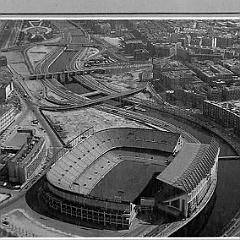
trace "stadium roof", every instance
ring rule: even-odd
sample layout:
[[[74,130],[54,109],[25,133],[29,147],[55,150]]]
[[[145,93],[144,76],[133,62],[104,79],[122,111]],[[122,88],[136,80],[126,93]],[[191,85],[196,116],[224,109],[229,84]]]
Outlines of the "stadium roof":
[[[180,151],[167,168],[161,173],[157,177],[157,179],[182,190],[186,192],[191,192],[197,185],[209,172],[215,161],[215,158],[219,150],[218,145],[216,141],[212,141],[211,145],[207,144],[201,144],[185,143]]]
[[[119,188],[117,185],[121,183],[116,177],[122,175],[123,178],[127,179],[131,178],[131,181],[136,188],[130,192],[126,189],[132,189],[129,185],[129,181],[122,179],[122,187],[125,193],[123,197],[126,200],[131,200],[135,198],[137,193],[145,187],[152,176],[154,172],[161,172],[167,166],[164,161],[163,152],[167,155],[172,153],[181,134],[148,129],[130,128],[111,128],[106,130],[100,131],[89,137],[66,153],[64,156],[53,165],[47,175],[48,180],[53,184],[61,188],[85,195],[98,193],[106,197],[115,197]],[[122,166],[131,165],[133,160],[139,163],[132,169],[131,167],[132,175],[130,176],[126,175],[127,170],[122,172]],[[125,147],[132,150],[124,154],[120,153],[116,154],[116,150]],[[96,190],[95,187],[101,188],[101,184],[106,185],[106,189],[110,188],[108,193]],[[157,157],[147,153],[148,149],[158,152]],[[142,155],[138,152],[133,154],[134,149],[140,149],[145,152]],[[113,180],[107,177],[112,174],[111,171],[117,171],[113,176]],[[103,183],[107,179],[112,183]],[[122,163],[124,161],[129,163]],[[130,170],[129,166],[127,169]]]

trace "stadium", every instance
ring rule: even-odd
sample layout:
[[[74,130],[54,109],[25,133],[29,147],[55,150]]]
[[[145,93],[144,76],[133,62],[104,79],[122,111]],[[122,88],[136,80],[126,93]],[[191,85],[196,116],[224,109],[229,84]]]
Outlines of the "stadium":
[[[53,212],[78,220],[90,222],[105,227],[111,227],[123,229],[129,229],[140,211],[157,211],[161,214],[167,214],[175,218],[189,218],[198,207],[211,186],[217,179],[218,157],[220,149],[216,141],[212,139],[211,144],[189,143],[178,133],[149,129],[137,128],[123,128],[110,128],[96,132],[83,140],[74,147],[70,149],[51,167],[46,176],[47,180],[43,192],[43,200]]]

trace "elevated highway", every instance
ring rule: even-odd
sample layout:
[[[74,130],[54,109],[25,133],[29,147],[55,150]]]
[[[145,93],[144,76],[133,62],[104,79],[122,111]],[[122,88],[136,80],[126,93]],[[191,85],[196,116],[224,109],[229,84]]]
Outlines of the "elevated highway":
[[[240,156],[221,156],[220,155],[219,160],[240,160]]]
[[[70,42],[72,43],[66,42],[56,42],[54,43],[48,42],[46,43],[39,43],[36,45],[47,46],[54,46],[63,47],[61,46],[66,47],[72,46],[75,45],[73,46],[86,47],[91,47],[98,48],[104,46],[100,44],[90,43],[76,43]]]
[[[108,70],[120,69],[127,68],[148,68],[152,67],[152,63],[148,62],[136,62],[132,63],[121,63],[107,64],[103,64],[98,66],[86,67],[84,69],[78,70],[74,70],[58,72],[37,74],[32,74],[28,76],[29,80],[34,80],[45,79],[55,77],[60,77],[58,76],[64,74],[67,76],[83,75],[93,73],[103,73],[107,71]]]
[[[76,106],[72,106],[50,107],[51,106],[45,107],[40,107],[41,110],[56,111],[63,111],[77,109],[92,106],[109,100],[118,98],[122,99],[122,98],[130,96],[140,92],[145,88],[145,86],[140,88],[128,91],[122,93],[118,93],[111,95],[88,101],[88,102],[83,103],[75,105]]]

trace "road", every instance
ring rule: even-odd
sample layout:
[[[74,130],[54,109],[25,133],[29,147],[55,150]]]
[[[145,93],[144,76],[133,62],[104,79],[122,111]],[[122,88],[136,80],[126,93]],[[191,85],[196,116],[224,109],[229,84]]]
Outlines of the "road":
[[[28,93],[28,91],[27,87],[21,77],[17,77],[16,80],[16,82],[19,86],[24,88],[28,94],[27,96],[28,97],[22,96],[22,97],[28,109],[33,112],[36,117],[39,121],[42,126],[45,130],[50,140],[51,145],[53,148],[57,148],[62,147],[62,143],[61,143],[56,135],[49,125],[45,119],[42,115],[40,111],[36,101],[32,100],[31,101],[31,97],[30,93]]]

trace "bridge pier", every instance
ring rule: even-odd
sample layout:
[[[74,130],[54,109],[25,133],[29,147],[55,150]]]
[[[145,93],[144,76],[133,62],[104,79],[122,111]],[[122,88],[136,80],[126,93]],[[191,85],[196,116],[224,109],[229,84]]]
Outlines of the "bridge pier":
[[[51,79],[53,76],[53,74],[46,74],[44,78],[45,79]]]
[[[69,75],[71,77],[75,76],[75,72],[70,72]]]
[[[61,84],[65,84],[63,83],[65,82],[63,74],[58,74],[58,75],[59,80],[58,80]]]
[[[64,83],[69,83],[69,73],[64,73],[63,75],[64,77],[63,78],[64,82],[62,83],[66,84]]]
[[[46,75],[44,75],[40,74],[42,75],[37,75],[37,80],[44,79],[45,79]]]

